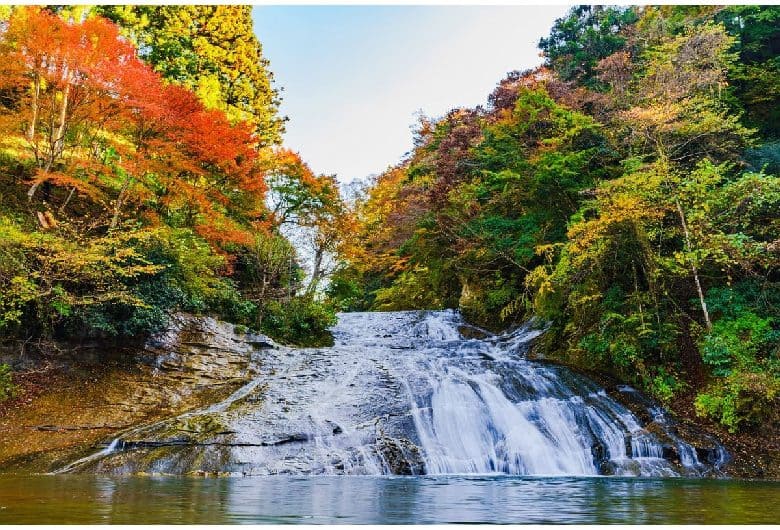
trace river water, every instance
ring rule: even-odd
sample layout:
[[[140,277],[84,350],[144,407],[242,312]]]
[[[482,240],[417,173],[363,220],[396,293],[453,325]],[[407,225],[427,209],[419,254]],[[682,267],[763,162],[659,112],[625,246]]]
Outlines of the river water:
[[[69,523],[96,524],[207,523],[216,524],[239,523],[364,523],[368,524],[417,523],[578,523],[582,524],[721,523],[777,523],[780,519],[780,483],[714,479],[659,479],[603,477],[552,477],[470,476],[405,477],[329,476],[305,477],[284,476],[228,478],[168,477],[125,477],[78,475],[0,477],[0,523],[37,524]]]
[[[520,523],[773,523],[780,521],[780,483],[730,480],[721,472],[730,455],[710,436],[681,439],[672,420],[659,406],[627,386],[608,392],[592,381],[565,368],[525,359],[530,344],[543,330],[528,326],[497,336],[469,326],[453,311],[344,314],[334,328],[335,346],[317,349],[257,348],[253,354],[255,378],[227,399],[176,417],[131,429],[51,475],[0,477],[0,523],[438,523],[461,522]]]

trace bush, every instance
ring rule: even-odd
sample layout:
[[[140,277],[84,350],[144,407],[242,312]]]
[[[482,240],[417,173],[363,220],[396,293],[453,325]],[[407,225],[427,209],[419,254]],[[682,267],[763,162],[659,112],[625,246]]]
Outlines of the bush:
[[[685,388],[686,384],[680,380],[679,376],[669,371],[662,366],[655,369],[656,374],[643,384],[649,391],[654,396],[664,403],[668,403],[681,391]]]
[[[760,317],[752,312],[748,311],[735,318],[726,318],[718,320],[713,324],[712,329],[704,338],[701,344],[702,356],[704,362],[711,366],[713,374],[717,376],[728,376],[734,368],[745,369],[756,369],[759,365],[761,357],[780,340],[780,335],[772,326],[772,319]]]
[[[6,364],[0,364],[0,402],[13,397],[18,393],[18,387],[13,382],[12,374],[10,366]]]
[[[168,315],[173,312],[215,313],[219,317],[239,323],[252,324],[257,320],[257,305],[243,297],[232,280],[224,276],[228,262],[191,230],[163,227],[140,229],[130,226],[102,237],[84,237],[64,224],[52,232],[27,231],[11,219],[0,217],[0,331],[10,336],[21,334],[56,338],[71,337],[125,337],[140,336],[159,331],[167,324]]]
[[[392,285],[377,289],[373,308],[382,311],[394,311],[418,309],[442,309],[446,307],[446,302],[441,298],[436,276],[429,267],[416,266],[411,269],[403,272],[393,281]]]
[[[677,374],[681,373],[676,339],[679,331],[672,322],[662,322],[654,307],[644,298],[635,293],[627,293],[618,286],[613,286],[605,291],[601,303],[590,303],[588,311],[583,311],[584,318],[599,317],[595,323],[580,327],[591,331],[577,341],[575,350],[579,355],[580,365],[589,368],[597,368],[611,372],[623,379],[639,385],[655,397],[664,402],[670,401],[685,386]]]
[[[365,311],[369,310],[375,298],[370,293],[380,288],[380,284],[350,267],[344,267],[335,271],[331,276],[325,292],[330,302],[341,311]]]
[[[459,307],[462,313],[467,320],[478,325],[497,331],[503,329],[517,317],[522,317],[522,304],[517,302],[522,300],[511,282],[497,274],[469,282],[464,281],[459,302]]]
[[[273,301],[267,303],[264,307],[261,327],[263,331],[274,339],[285,344],[308,347],[329,346],[333,344],[333,338],[328,328],[334,325],[337,320],[334,309],[328,304],[316,300],[310,296],[303,296],[293,298],[287,302]]]
[[[708,417],[727,427],[729,431],[733,433],[746,428],[755,428],[767,422],[777,423],[778,404],[780,393],[780,379],[769,373],[747,373],[735,371],[729,376],[710,387],[708,391],[698,395],[695,402],[696,411],[699,416]]]
[[[84,237],[63,222],[56,231],[49,232],[27,231],[9,218],[0,218],[0,331],[10,336],[23,332],[28,336],[54,336],[64,331],[84,327],[91,332],[93,324],[89,317],[101,313],[96,309],[115,306],[128,308],[144,307],[145,303],[133,291],[132,286],[159,273],[162,268],[149,261],[137,247],[137,242],[151,236],[151,231],[122,231],[100,237]],[[106,323],[99,320],[94,322],[94,331],[99,332]]]

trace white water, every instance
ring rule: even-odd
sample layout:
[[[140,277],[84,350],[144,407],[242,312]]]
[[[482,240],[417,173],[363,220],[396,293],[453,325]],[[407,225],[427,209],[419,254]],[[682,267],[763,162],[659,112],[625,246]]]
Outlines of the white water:
[[[445,311],[427,314],[423,322],[428,334],[423,343],[423,355],[409,355],[401,365],[408,374],[425,374],[424,380],[407,386],[416,428],[424,455],[426,471],[430,474],[481,473],[502,473],[522,475],[595,475],[600,473],[592,448],[600,442],[618,472],[628,474],[665,475],[675,474],[672,468],[662,457],[661,443],[642,429],[633,415],[590,382],[567,372],[567,381],[561,380],[562,369],[524,360],[524,353],[530,341],[541,333],[537,329],[521,329],[508,336],[464,341],[456,329],[463,323],[455,312]],[[344,315],[340,326],[349,327],[352,335],[356,326],[364,324],[364,334],[370,337],[374,325],[382,325],[379,315]],[[411,327],[414,336],[423,326]]]
[[[543,331],[527,327],[499,337],[481,331],[481,339],[462,337],[464,323],[455,311],[342,314],[333,331],[336,344],[331,348],[262,350],[259,355],[260,376],[222,402],[145,428],[136,428],[122,436],[126,444],[113,444],[98,454],[66,467],[66,471],[87,463],[96,471],[182,473],[198,470],[243,474],[488,474],[584,476],[602,474],[666,476],[706,471],[693,448],[674,435],[666,436],[666,451],[673,447],[682,466],[664,460],[664,445],[638,418],[591,381],[563,368],[524,359],[530,341]],[[220,427],[194,440],[170,432],[192,432],[192,422],[200,417],[216,421]],[[667,428],[662,409],[647,410],[657,427]],[[132,447],[147,447],[142,458],[135,458]],[[170,444],[157,455],[150,446]]]

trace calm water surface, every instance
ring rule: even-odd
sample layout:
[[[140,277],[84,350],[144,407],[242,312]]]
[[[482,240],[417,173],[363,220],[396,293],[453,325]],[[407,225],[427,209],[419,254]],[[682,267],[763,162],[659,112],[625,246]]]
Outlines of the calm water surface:
[[[291,477],[211,478],[72,476],[0,476],[0,523],[109,523],[132,524],[171,523],[374,523],[582,523],[780,523],[780,483],[723,480],[590,478],[554,478],[449,476],[412,478],[390,477]]]

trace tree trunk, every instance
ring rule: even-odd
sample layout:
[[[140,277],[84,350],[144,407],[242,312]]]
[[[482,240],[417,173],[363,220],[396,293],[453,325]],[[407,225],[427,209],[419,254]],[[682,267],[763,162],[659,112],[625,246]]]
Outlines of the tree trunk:
[[[70,76],[66,68],[66,83],[63,94],[62,104],[60,110],[58,127],[54,139],[53,153],[55,153],[53,158],[56,158],[62,154],[64,150],[64,139],[66,127],[68,106],[70,91]]]
[[[63,93],[62,103],[60,109],[58,125],[56,131],[52,136],[50,150],[46,165],[45,172],[48,173],[53,165],[55,160],[60,156],[64,150],[64,139],[67,117],[67,113],[70,91],[70,76],[66,67],[65,79],[66,77],[66,84]],[[32,185],[27,194],[28,200],[32,199],[41,182],[37,182]]]
[[[127,176],[124,181],[120,190],[114,210],[114,214],[110,225],[110,229],[113,229],[117,226],[122,207],[126,196],[126,192],[129,186],[131,180],[131,176]]]
[[[322,273],[321,269],[324,251],[321,247],[316,250],[315,255],[315,259],[314,266],[311,279],[307,288],[306,291],[307,294],[311,294],[315,291],[318,284],[321,278]]]
[[[61,206],[58,211],[60,213],[64,212],[65,209],[69,203],[76,189],[76,187],[72,187],[66,199]]]
[[[712,326],[709,314],[700,281],[698,271],[694,260],[691,260],[691,268],[701,306],[707,330],[711,330]],[[684,233],[686,248],[689,254],[692,253],[692,248],[690,240],[690,236],[687,225],[684,212],[678,199],[674,199]]]
[[[39,112],[40,79],[37,73],[34,78],[34,83],[31,107],[31,120],[27,132],[27,137],[28,141],[33,142],[34,140],[37,124]]]

